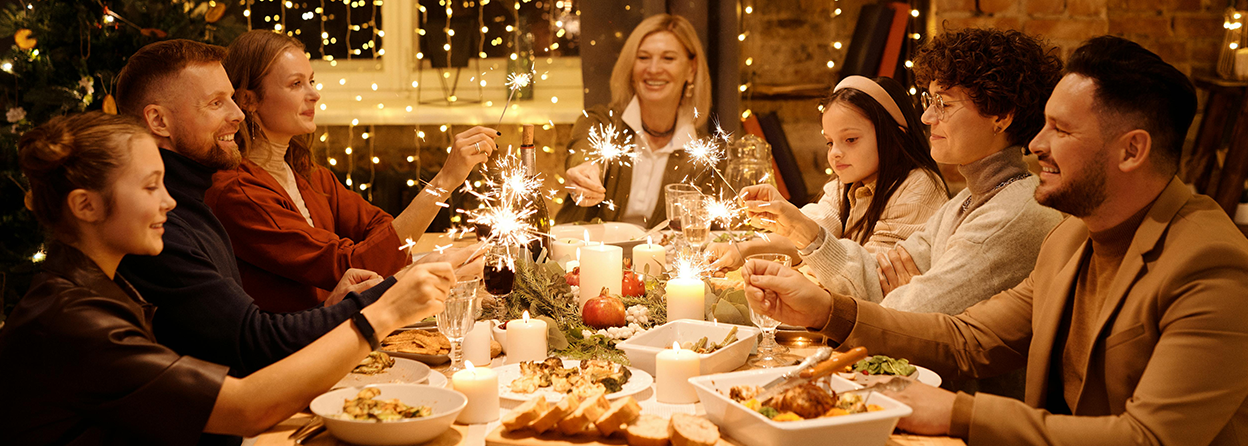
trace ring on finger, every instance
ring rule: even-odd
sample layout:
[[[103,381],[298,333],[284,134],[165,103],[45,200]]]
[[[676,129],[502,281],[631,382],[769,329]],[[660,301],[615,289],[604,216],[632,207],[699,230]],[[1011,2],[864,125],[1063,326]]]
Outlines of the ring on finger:
[[[482,149],[480,147],[480,143],[478,142],[473,144],[476,150],[476,153],[473,155],[477,155],[483,153]]]

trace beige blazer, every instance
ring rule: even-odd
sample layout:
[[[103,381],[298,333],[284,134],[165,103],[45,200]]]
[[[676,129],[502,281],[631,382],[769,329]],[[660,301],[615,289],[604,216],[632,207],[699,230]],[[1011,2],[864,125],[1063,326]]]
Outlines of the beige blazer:
[[[1248,242],[1217,204],[1206,196],[1194,196],[1176,177],[1156,200],[1135,235],[1096,320],[1097,338],[1080,374],[1083,386],[1071,408],[1075,416],[1057,416],[1044,411],[1051,355],[1064,308],[1069,303],[1081,259],[1089,245],[1088,230],[1080,219],[1068,218],[1050,233],[1041,248],[1034,272],[1018,286],[955,315],[902,313],[864,302],[857,303],[856,323],[844,344],[867,346],[871,352],[909,358],[946,376],[989,377],[1026,366],[1026,403],[985,394],[960,395],[953,419],[955,433],[965,433],[971,444],[1083,444],[1248,445]],[[853,301],[837,298],[837,305]],[[844,312],[834,309],[833,318]]]

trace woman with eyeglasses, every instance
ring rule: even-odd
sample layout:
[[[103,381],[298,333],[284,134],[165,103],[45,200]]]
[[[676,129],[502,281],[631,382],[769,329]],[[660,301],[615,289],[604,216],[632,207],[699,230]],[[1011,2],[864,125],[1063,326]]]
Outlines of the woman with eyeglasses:
[[[870,252],[884,252],[923,228],[924,224],[949,197],[947,187],[936,163],[932,158],[920,114],[902,85],[889,78],[870,79],[860,76],[849,76],[837,84],[822,106],[822,134],[828,147],[827,160],[837,176],[824,185],[824,193],[817,203],[808,204],[799,209],[784,199],[773,185],[746,186],[741,192],[741,200],[754,203],[752,224],[779,234],[732,245],[717,243],[708,246],[715,269],[738,268],[743,262],[742,254],[781,252],[796,258],[801,254],[809,255],[823,243],[813,243],[819,238],[845,239],[861,245]]]
[[[931,157],[940,163],[957,165],[968,186],[941,207],[927,221],[924,228],[885,252],[875,253],[855,240],[831,237],[824,231],[817,234],[803,258],[820,282],[829,291],[907,311],[954,314],[1022,281],[1032,270],[1043,238],[1061,219],[1060,213],[1037,203],[1033,195],[1039,180],[1028,172],[1022,149],[1043,127],[1043,108],[1060,75],[1061,61],[1037,39],[1012,30],[968,29],[942,34],[920,50],[914,59],[917,80],[929,90],[923,94],[922,122],[930,126]],[[780,230],[799,215],[775,200],[746,202],[748,209],[763,227]]]

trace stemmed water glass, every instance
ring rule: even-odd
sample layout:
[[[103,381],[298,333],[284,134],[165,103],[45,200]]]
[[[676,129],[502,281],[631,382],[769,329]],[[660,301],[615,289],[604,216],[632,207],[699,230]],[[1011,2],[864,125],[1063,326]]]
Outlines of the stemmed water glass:
[[[451,345],[451,353],[452,365],[447,370],[452,373],[464,369],[463,350],[462,344],[466,335],[474,325],[480,301],[476,296],[477,291],[481,284],[481,279],[476,278],[457,282],[447,295],[443,312],[436,316],[437,327],[440,333],[447,337]]]
[[[753,303],[750,303],[750,315],[752,322],[763,331],[763,339],[758,346],[758,353],[756,357],[750,360],[750,364],[756,367],[767,368],[791,365],[792,360],[784,355],[789,350],[776,342],[775,335],[780,322],[762,313],[755,309]],[[791,257],[784,254],[756,254],[748,256],[746,260],[753,260],[766,261],[778,263],[784,267],[791,267]]]
[[[700,194],[683,195],[680,201],[682,209],[682,231],[688,244],[698,251],[702,250],[710,239],[711,218],[708,212],[705,197]]]

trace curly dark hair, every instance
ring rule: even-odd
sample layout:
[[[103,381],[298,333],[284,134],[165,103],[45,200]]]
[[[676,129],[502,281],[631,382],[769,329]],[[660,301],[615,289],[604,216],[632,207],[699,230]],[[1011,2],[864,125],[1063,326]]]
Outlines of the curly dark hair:
[[[1044,126],[1044,107],[1061,75],[1062,65],[1055,48],[1036,38],[1014,30],[982,29],[969,28],[941,34],[919,49],[914,59],[914,72],[919,86],[926,87],[933,81],[944,88],[962,87],[981,113],[988,116],[1003,116],[1013,112],[1013,121],[1005,131],[1012,144],[1026,145]]]

